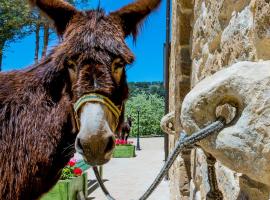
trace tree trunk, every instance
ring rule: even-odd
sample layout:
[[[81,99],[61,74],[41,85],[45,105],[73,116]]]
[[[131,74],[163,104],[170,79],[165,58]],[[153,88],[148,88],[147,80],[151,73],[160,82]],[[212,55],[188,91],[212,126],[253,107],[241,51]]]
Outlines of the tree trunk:
[[[34,60],[35,58],[35,64],[37,64],[39,59],[39,51],[40,35],[40,22],[37,22],[36,25],[35,36],[36,34],[35,49],[35,55]]]
[[[5,41],[1,41],[0,44],[0,71],[2,71],[2,65],[3,53],[4,49]]]
[[[44,25],[44,32],[43,43],[42,58],[46,57],[47,49],[48,49],[49,35],[49,24],[47,21]]]

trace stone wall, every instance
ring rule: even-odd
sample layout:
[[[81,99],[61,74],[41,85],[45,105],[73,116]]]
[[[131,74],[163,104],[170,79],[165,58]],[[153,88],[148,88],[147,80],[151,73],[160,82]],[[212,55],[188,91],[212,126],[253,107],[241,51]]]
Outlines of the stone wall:
[[[175,111],[175,129],[178,134],[182,127],[179,119],[182,101],[188,91],[204,78],[220,70],[240,61],[251,61],[270,60],[270,0],[172,0],[172,37],[171,52],[170,75],[170,111]],[[171,200],[190,199],[204,199],[209,189],[207,177],[207,167],[205,155],[201,149],[197,148],[198,149],[188,150],[181,155],[173,166],[170,172],[171,188]],[[226,200],[246,199],[255,200],[260,200],[269,199],[269,191],[266,186],[253,180],[246,176],[235,172],[225,167],[221,163],[217,162],[215,167],[219,186]],[[170,136],[170,146],[174,147],[174,142],[178,139],[178,135]]]

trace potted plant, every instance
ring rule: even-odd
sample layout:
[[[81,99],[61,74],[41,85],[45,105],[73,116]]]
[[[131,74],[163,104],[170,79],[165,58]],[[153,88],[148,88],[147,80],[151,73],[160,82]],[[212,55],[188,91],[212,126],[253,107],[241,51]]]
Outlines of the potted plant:
[[[41,200],[77,200],[79,195],[82,196],[87,197],[87,173],[83,173],[83,170],[79,167],[77,167],[78,162],[74,159],[71,159],[67,165],[63,168],[60,180],[57,183],[50,191],[41,198]]]
[[[130,142],[126,140],[117,139],[116,142],[116,146],[113,153],[113,157],[116,158],[126,158],[135,157],[135,147],[131,141]]]

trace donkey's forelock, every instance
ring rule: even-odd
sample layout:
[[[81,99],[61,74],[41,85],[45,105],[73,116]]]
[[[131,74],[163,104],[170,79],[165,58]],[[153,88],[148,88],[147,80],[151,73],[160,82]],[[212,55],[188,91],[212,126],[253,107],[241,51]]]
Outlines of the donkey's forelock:
[[[133,62],[134,56],[130,50],[127,46],[124,40],[125,36],[119,23],[113,18],[109,16],[106,16],[103,10],[89,10],[91,11],[86,11],[75,16],[70,22],[63,36],[63,43],[58,47],[65,50],[65,54],[72,56],[81,54],[79,59],[82,61],[89,59],[94,60],[100,63],[105,64],[111,63],[113,58],[120,57],[128,64]]]

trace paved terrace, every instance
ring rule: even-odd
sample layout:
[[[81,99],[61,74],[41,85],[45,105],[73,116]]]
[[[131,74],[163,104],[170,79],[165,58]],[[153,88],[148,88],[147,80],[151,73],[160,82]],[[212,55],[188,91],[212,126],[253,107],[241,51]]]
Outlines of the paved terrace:
[[[112,159],[109,163],[104,166],[104,170],[103,179],[106,180],[105,184],[108,189],[114,197],[118,200],[137,200],[143,193],[146,189],[152,182],[164,163],[163,138],[142,138],[141,141],[141,151],[136,151],[137,156],[134,158],[116,158]],[[150,200],[169,200],[169,185],[168,181],[163,181],[149,199]],[[97,189],[89,195],[89,200],[106,200],[106,199],[99,186]],[[92,170],[89,170],[89,177],[91,180],[95,179]],[[130,139],[135,143],[135,139]]]

